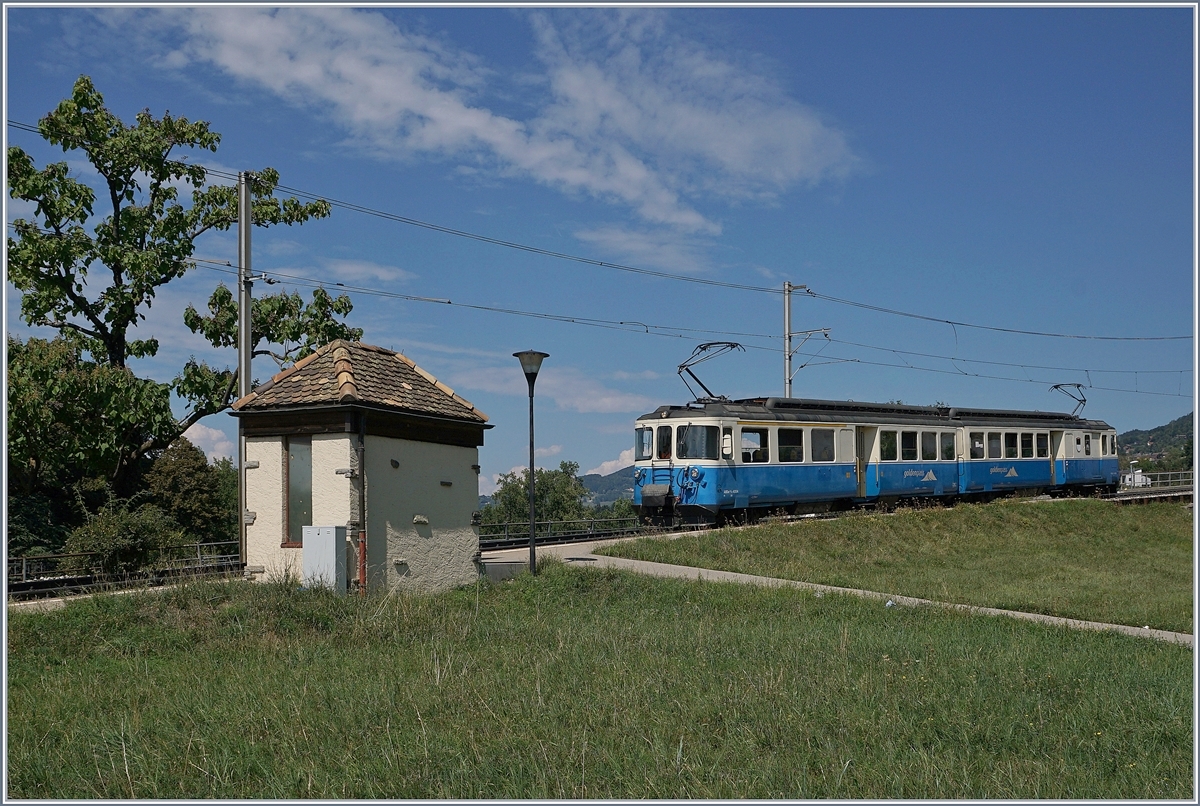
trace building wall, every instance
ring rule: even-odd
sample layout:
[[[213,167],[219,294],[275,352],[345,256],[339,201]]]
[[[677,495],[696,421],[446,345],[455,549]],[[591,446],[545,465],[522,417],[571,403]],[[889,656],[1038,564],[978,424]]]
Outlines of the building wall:
[[[277,578],[289,573],[299,576],[302,570],[301,557],[296,549],[281,549],[284,526],[285,500],[283,486],[285,456],[282,436],[248,437],[246,441],[247,465],[257,461],[259,467],[248,467],[246,471],[246,509],[255,513],[255,521],[246,527],[246,562],[249,567],[262,566],[266,578]]]
[[[478,449],[367,435],[365,449],[368,540],[369,586],[427,591],[442,590],[475,582],[481,569],[476,560],[478,549],[478,531],[471,523],[471,515],[478,507],[478,477],[472,466],[478,464]]]
[[[337,469],[354,469],[356,462],[355,448],[357,437],[344,433],[316,434],[312,436],[312,526],[347,526],[346,568],[348,580],[357,580],[357,554],[354,548],[357,541],[357,497],[356,484],[346,475],[336,474]]]

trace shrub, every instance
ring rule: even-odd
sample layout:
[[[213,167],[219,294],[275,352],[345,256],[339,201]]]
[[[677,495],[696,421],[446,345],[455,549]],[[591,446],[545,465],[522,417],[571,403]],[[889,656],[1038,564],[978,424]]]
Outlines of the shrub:
[[[111,500],[94,514],[89,514],[85,523],[71,532],[66,543],[66,552],[71,553],[95,552],[99,556],[92,560],[79,560],[74,566],[98,565],[106,573],[121,573],[140,570],[149,566],[166,553],[189,542],[187,537],[176,521],[155,505],[146,504],[134,507],[132,500]]]

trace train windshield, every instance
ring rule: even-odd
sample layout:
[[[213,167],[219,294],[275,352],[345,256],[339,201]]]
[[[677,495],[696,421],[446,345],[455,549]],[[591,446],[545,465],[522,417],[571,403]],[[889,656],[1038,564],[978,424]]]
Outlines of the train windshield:
[[[681,459],[717,459],[719,454],[719,430],[717,426],[698,426],[689,424],[677,428],[677,457]]]
[[[635,460],[647,460],[653,458],[653,428],[646,427],[635,429]]]

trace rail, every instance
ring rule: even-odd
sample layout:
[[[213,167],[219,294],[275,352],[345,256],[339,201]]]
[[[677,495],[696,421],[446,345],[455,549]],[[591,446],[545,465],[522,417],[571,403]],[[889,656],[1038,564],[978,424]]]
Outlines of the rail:
[[[534,536],[535,544],[580,541],[642,531],[645,527],[641,525],[638,517],[565,520],[556,521],[552,520],[536,522]],[[493,524],[481,524],[480,529],[480,548],[486,550],[515,547],[528,545],[530,537],[530,525],[528,521]]]
[[[160,584],[167,579],[184,576],[207,576],[240,570],[241,564],[237,541],[188,544],[157,551],[143,567],[135,570],[107,571],[100,565],[101,554],[96,552],[35,555],[7,558],[7,595],[11,598],[25,598],[85,592],[96,589],[116,589],[149,584]]]

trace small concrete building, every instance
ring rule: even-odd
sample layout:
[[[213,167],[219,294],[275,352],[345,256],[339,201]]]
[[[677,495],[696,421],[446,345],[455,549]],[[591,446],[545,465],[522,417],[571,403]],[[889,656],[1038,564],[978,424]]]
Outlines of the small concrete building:
[[[434,591],[474,582],[481,570],[478,555],[478,447],[482,445],[488,417],[400,353],[360,343],[337,340],[301,360],[232,405],[245,446],[245,560],[249,571],[260,578],[303,573],[303,526],[346,526],[346,573],[353,586],[359,578],[358,540],[361,527],[367,539],[365,572],[368,591],[398,588]]]

